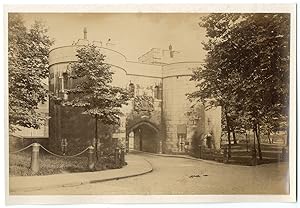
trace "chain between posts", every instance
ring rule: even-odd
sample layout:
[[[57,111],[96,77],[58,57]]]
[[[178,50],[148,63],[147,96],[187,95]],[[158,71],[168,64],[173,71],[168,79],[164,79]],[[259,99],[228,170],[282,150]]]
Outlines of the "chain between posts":
[[[43,149],[50,154],[56,156],[56,157],[67,158],[71,158],[76,157],[82,154],[88,150],[88,147],[82,151],[74,155],[69,155],[71,156],[65,155],[59,155],[54,153],[47,149],[43,146],[41,144],[41,148]]]
[[[59,155],[54,153],[47,149],[43,146],[39,144],[42,149],[43,149],[50,154],[56,156],[56,157],[67,158],[71,158],[76,157],[82,154],[88,150],[88,147],[82,151],[74,155],[66,156],[68,155]],[[36,143],[33,143],[21,149],[14,152],[10,152],[13,154],[15,154],[23,151],[34,145]]]
[[[88,150],[90,148],[88,147],[82,151],[74,155],[69,155],[71,156],[65,155],[59,155],[52,152],[40,144],[39,144],[42,149],[43,149],[50,154],[54,156],[61,157],[61,158],[76,157],[82,154]],[[11,152],[11,154],[15,154],[23,151],[27,149],[32,146],[33,146],[34,143],[31,144],[21,149],[14,152]],[[108,156],[112,156],[116,153],[113,152],[107,155]]]
[[[90,171],[94,171],[95,169],[94,151],[94,147],[92,146],[87,147],[87,148],[80,152],[74,155],[69,156],[63,155],[59,155],[52,152],[40,144],[38,143],[32,143],[26,147],[12,153],[17,153],[25,150],[32,146],[33,147],[32,151],[31,160],[31,169],[33,173],[37,173],[38,172],[40,168],[39,161],[39,149],[40,147],[48,153],[54,156],[62,158],[73,158],[78,156],[88,151],[88,167]],[[126,164],[125,161],[125,155],[124,148],[121,149],[121,152],[119,148],[116,148],[114,153],[109,154],[108,156],[114,155],[115,164],[117,167],[121,167]]]
[[[31,144],[21,149],[14,152],[10,152],[13,154],[21,152],[27,149],[32,146],[33,146],[34,143]]]

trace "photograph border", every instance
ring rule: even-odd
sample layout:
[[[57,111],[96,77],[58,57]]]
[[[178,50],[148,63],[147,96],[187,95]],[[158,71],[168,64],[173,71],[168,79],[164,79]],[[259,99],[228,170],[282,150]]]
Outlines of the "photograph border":
[[[139,5],[135,4],[123,5],[108,5],[110,4],[96,5],[5,5],[4,8],[4,60],[5,68],[4,72],[5,80],[5,146],[5,164],[6,168],[5,172],[6,184],[6,203],[10,205],[15,204],[74,204],[115,203],[181,203],[218,202],[296,202],[296,147],[297,143],[296,126],[296,36],[296,4],[287,3],[289,4],[179,4],[175,5],[160,4],[148,4]],[[289,129],[290,149],[289,153],[290,195],[146,195],[88,195],[78,195],[74,196],[64,195],[58,196],[54,195],[48,196],[21,196],[9,195],[9,168],[8,160],[9,156],[8,147],[8,81],[8,65],[7,51],[8,47],[7,30],[7,15],[11,12],[30,13],[28,12],[39,13],[49,12],[80,13],[134,13],[138,12],[149,13],[217,13],[225,12],[236,13],[291,13],[290,42],[290,95],[289,99],[290,103],[289,114]]]

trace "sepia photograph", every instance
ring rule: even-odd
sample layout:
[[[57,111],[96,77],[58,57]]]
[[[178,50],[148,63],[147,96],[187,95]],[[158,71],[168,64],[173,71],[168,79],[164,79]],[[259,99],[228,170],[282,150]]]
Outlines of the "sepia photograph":
[[[59,196],[69,197],[78,196],[108,197],[106,201],[113,203],[112,197],[125,196],[130,200],[130,196],[162,196],[168,202],[172,202],[172,197],[182,197],[192,201],[200,201],[203,197],[216,196],[205,201],[229,201],[219,197],[242,197],[258,196],[247,200],[287,201],[292,202],[296,200],[296,147],[295,38],[295,5],[286,5],[279,11],[268,6],[256,6],[258,11],[219,11],[202,5],[200,11],[130,11],[108,10],[78,11],[61,8],[59,12],[41,10],[27,11],[7,9],[5,35],[7,39],[7,104],[6,173],[8,198],[34,202],[32,197]],[[47,200],[51,204],[60,202]]]

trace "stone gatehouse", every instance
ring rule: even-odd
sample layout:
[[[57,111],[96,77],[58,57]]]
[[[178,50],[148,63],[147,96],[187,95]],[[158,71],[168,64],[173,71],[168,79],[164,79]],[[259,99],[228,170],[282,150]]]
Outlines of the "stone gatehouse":
[[[69,64],[77,61],[76,54],[76,48],[86,44],[95,44],[106,57],[105,62],[109,64],[114,73],[113,78],[113,85],[129,89],[134,96],[134,98],[130,100],[128,105],[121,108],[124,115],[121,119],[121,125],[116,129],[109,129],[112,138],[126,145],[127,149],[131,148],[143,151],[159,153],[183,153],[191,146],[193,139],[202,140],[207,133],[212,133],[214,140],[213,148],[220,148],[221,126],[221,108],[217,108],[205,111],[203,105],[198,104],[195,108],[191,108],[192,103],[187,99],[186,94],[195,91],[195,82],[190,81],[190,77],[193,69],[203,64],[198,61],[186,61],[181,53],[174,50],[171,45],[166,49],[154,48],[138,58],[137,62],[127,60],[126,56],[109,45],[104,45],[100,42],[93,42],[88,40],[85,32],[84,39],[80,39],[72,45],[68,45],[52,49],[49,55],[50,68],[49,89],[55,94],[67,99],[65,90],[69,88],[74,84],[68,77],[70,70]],[[94,137],[94,121],[89,116],[79,114],[76,110],[60,106],[50,101],[49,108],[50,119],[49,124],[49,133],[50,147],[54,150],[59,151],[58,147],[62,138],[67,138],[69,147],[75,152],[89,145],[89,141]],[[144,110],[140,111],[135,111],[135,106],[136,102],[141,102],[143,106],[143,98],[147,98],[152,106],[146,106]],[[99,138],[108,131],[108,127],[99,124]]]

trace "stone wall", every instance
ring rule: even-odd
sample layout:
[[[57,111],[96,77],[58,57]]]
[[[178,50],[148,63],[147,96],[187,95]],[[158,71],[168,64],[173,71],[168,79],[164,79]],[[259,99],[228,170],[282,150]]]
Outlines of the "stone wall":
[[[200,66],[201,62],[180,62],[168,64],[157,65],[128,61],[125,56],[117,51],[107,48],[99,47],[102,53],[106,55],[106,63],[110,64],[113,72],[113,85],[129,89],[132,85],[134,89],[134,96],[146,95],[154,98],[154,111],[147,114],[133,112],[133,101],[129,101],[127,106],[124,105],[122,109],[123,115],[121,125],[118,129],[110,129],[113,133],[111,137],[116,138],[122,143],[127,145],[125,140],[130,132],[138,130],[131,127],[141,122],[146,121],[155,126],[154,129],[158,129],[158,134],[153,134],[155,138],[155,145],[151,147],[151,141],[147,146],[152,150],[160,151],[156,144],[162,143],[163,153],[185,153],[186,147],[191,148],[193,142],[203,140],[204,135],[213,132],[214,139],[214,147],[219,149],[219,138],[221,134],[221,108],[204,111],[204,106],[199,105],[196,109],[191,109],[192,104],[187,98],[186,94],[196,90],[194,82],[190,81],[193,69]],[[60,137],[66,137],[70,139],[70,147],[76,151],[88,145],[90,140],[94,137],[94,121],[89,117],[78,112],[64,109],[59,116],[56,108],[54,111],[54,105],[50,103],[50,146],[59,151]],[[56,48],[50,52],[50,76],[49,83],[50,91],[67,98],[62,88],[66,88],[69,86],[63,84],[63,80],[64,73],[70,71],[69,67],[69,63],[76,61],[76,49],[77,45]],[[141,136],[137,134],[135,137],[135,148],[139,149]],[[147,133],[149,141],[152,131],[148,129],[144,129]],[[160,90],[161,97],[157,93],[158,86]],[[74,83],[69,84],[71,87]],[[99,131],[100,134],[105,132]]]
[[[193,68],[197,67],[200,63],[197,62],[193,63],[186,63],[181,63],[170,64],[163,67],[163,117],[165,129],[165,140],[163,146],[163,152],[170,153],[178,153],[187,151],[182,147],[187,145],[190,146],[194,133],[197,128],[194,123],[193,118],[188,114],[191,110],[191,102],[187,98],[187,93],[193,92],[196,88],[195,87],[195,83],[190,81],[190,76],[192,73]],[[203,122],[202,120],[197,122]]]

